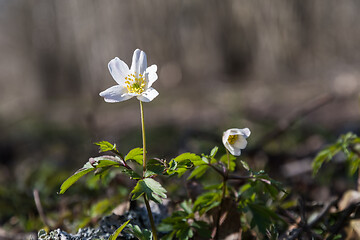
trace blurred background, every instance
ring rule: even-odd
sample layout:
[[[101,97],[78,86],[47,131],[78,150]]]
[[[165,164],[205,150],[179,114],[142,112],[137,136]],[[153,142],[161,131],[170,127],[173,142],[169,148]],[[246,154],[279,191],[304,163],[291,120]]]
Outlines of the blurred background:
[[[349,131],[359,132],[360,48],[360,3],[355,0],[335,1],[288,1],[284,0],[266,1],[225,0],[221,1],[165,0],[144,1],[46,0],[0,0],[0,236],[14,240],[14,233],[35,232],[45,225],[35,205],[33,189],[37,190],[50,226],[65,226],[70,230],[93,223],[94,219],[110,209],[108,205],[92,212],[91,205],[107,196],[126,196],[126,184],[117,184],[116,194],[96,183],[78,184],[61,196],[56,194],[61,183],[73,172],[84,164],[90,156],[98,156],[98,148],[92,143],[103,140],[115,143],[123,153],[141,145],[140,115],[138,103],[135,99],[116,104],[105,103],[98,93],[115,84],[106,66],[113,57],[118,57],[130,65],[133,51],[138,47],[147,53],[149,65],[157,63],[159,79],[154,85],[160,94],[153,102],[144,104],[149,155],[168,159],[186,151],[198,153],[209,152],[214,145],[221,147],[222,131],[232,127],[252,129],[248,152],[253,168],[265,168],[278,180],[284,181],[300,191],[307,191],[311,180],[310,163],[315,153],[342,133]],[[334,182],[336,189],[327,187],[309,197],[325,198],[337,191],[341,191],[351,183],[341,180]],[[79,215],[88,217],[78,220]]]

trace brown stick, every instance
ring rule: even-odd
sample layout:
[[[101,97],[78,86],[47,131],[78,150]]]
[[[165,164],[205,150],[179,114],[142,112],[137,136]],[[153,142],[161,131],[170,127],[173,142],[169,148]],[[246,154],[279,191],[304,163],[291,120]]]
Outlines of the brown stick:
[[[37,189],[34,189],[33,192],[34,199],[37,210],[41,219],[46,226],[51,229],[51,227],[47,218],[42,207],[40,199],[39,192]]]

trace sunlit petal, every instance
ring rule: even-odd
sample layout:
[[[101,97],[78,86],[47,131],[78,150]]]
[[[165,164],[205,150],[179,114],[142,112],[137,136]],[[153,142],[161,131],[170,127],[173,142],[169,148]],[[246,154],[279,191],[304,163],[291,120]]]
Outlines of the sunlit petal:
[[[112,103],[124,101],[129,99],[133,97],[134,96],[129,95],[124,87],[123,87],[119,85],[115,85],[107,89],[99,94],[102,98],[103,97],[106,102]]]
[[[145,102],[149,102],[153,100],[153,99],[159,95],[159,93],[153,88],[148,88],[147,90],[137,97],[140,101]]]

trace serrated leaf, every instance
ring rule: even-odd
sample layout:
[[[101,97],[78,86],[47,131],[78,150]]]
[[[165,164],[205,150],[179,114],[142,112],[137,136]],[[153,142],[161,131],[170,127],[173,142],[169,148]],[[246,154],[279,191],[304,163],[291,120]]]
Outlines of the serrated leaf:
[[[192,210],[191,204],[191,200],[187,200],[189,201],[184,201],[180,203],[180,207],[188,214],[192,214],[193,213]]]
[[[149,188],[156,194],[163,198],[165,198],[167,197],[165,193],[167,192],[166,189],[164,189],[160,183],[151,178],[145,178],[144,181]]]
[[[178,163],[185,161],[191,161],[196,167],[198,163],[201,163],[201,157],[193,153],[184,153],[180,155],[175,158],[174,161],[176,161]]]
[[[127,221],[118,228],[108,239],[109,240],[116,240],[118,236],[130,221],[129,219],[128,221]]]
[[[188,178],[187,178],[188,180],[193,178],[194,176],[197,179],[204,175],[206,171],[209,167],[208,165],[201,165],[199,166],[198,166],[193,170]]]
[[[177,231],[176,236],[178,239],[187,240],[188,240],[188,239],[193,237],[193,232],[189,225],[186,223],[184,223],[182,227],[183,228],[179,228],[181,229]]]
[[[179,162],[175,161],[175,159],[172,159],[169,164],[169,166],[166,172],[170,175],[177,173],[180,178],[185,172],[193,167],[193,163],[188,159],[183,159],[183,160]]]
[[[141,179],[141,176],[134,171],[134,170],[123,167],[121,167],[121,171],[130,177],[130,179]]]
[[[100,154],[102,152],[110,151],[114,150],[117,151],[116,146],[116,144],[114,144],[114,145],[110,143],[107,141],[100,141],[102,142],[98,142],[94,143],[94,144],[99,146],[100,149],[99,150]]]
[[[133,200],[137,199],[144,194],[146,194],[147,198],[154,201],[158,203],[161,203],[161,198],[166,198],[166,190],[162,187],[160,183],[159,183],[153,179],[149,178],[144,178],[146,179],[139,180],[131,193],[133,194],[132,199]]]
[[[152,232],[147,229],[140,229],[140,227],[136,225],[133,225],[129,224],[127,225],[129,230],[126,231],[129,232],[139,239],[140,240],[152,240]]]
[[[141,148],[136,148],[129,151],[129,152],[125,157],[125,161],[127,161],[132,160],[136,162],[140,165],[144,164],[143,163],[143,149]]]
[[[149,159],[146,164],[146,168],[145,177],[150,177],[150,176],[162,174],[165,170],[165,166],[164,163],[157,159]]]
[[[82,177],[88,173],[97,169],[109,167],[114,166],[118,167],[121,166],[122,162],[120,158],[112,156],[100,156],[102,157],[90,158],[89,160],[85,165],[66,180],[63,183],[60,188],[60,190],[59,194],[63,194],[66,190]]]
[[[86,168],[84,164],[84,167],[75,172],[75,173],[66,180],[63,183],[60,188],[60,190],[59,194],[62,194],[71,186],[83,176],[88,173],[95,170],[97,168],[95,168],[90,165],[90,168],[88,165]]]

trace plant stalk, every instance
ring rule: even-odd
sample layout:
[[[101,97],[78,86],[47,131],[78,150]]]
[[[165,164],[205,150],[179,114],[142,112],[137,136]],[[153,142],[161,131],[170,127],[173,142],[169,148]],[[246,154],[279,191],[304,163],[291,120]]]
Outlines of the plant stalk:
[[[146,137],[145,133],[144,114],[142,101],[139,101],[140,103],[141,120],[142,130],[143,148],[143,178],[145,177],[146,165]],[[144,200],[148,214],[152,230],[153,238],[154,240],[158,240],[156,228],[151,210],[150,206],[149,201],[146,196],[146,194],[144,194]]]
[[[223,183],[222,194],[219,211],[217,218],[216,225],[216,230],[214,239],[217,240],[219,239],[219,235],[220,221],[223,209],[224,202],[226,194],[226,189],[228,177],[228,172],[230,168],[230,157],[229,152],[226,148],[227,158],[227,169],[226,169],[224,174],[223,175]]]
[[[158,240],[156,228],[153,218],[152,211],[151,213],[151,208],[148,200],[145,194],[143,194],[145,203],[149,218],[152,230],[153,238],[154,240]]]
[[[145,176],[146,166],[146,137],[145,132],[144,115],[143,106],[142,101],[139,101],[140,103],[141,118],[142,132],[143,148],[143,177]]]

